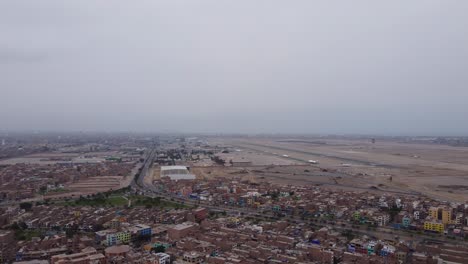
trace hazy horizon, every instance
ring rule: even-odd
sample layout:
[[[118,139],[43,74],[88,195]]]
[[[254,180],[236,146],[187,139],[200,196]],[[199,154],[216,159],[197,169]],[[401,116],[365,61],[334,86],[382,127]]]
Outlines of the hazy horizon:
[[[311,132],[228,132],[219,132],[215,131],[199,132],[194,132],[178,130],[95,130],[82,130],[64,129],[60,130],[34,129],[0,129],[0,136],[13,136],[18,134],[27,135],[35,134],[44,135],[65,135],[69,134],[74,135],[83,133],[84,135],[117,134],[152,135],[190,136],[254,136],[291,137],[296,137],[300,138],[305,137],[350,137],[350,138],[354,137],[358,138],[363,137],[390,138],[395,137],[422,137],[420,138],[452,137],[459,138],[468,136],[463,134],[450,134],[410,133],[329,133],[325,132],[321,133]]]
[[[468,1],[392,1],[387,3],[360,0],[337,4],[327,1],[141,1],[135,2],[49,1],[4,0],[0,5],[0,131],[92,131],[201,133],[344,134],[468,136],[468,86]]]

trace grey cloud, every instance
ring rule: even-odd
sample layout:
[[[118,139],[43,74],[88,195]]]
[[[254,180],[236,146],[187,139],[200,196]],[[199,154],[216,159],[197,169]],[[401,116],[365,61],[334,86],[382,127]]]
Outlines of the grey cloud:
[[[48,58],[48,56],[46,53],[34,52],[18,50],[3,48],[0,47],[0,64],[5,63],[3,64],[18,63],[27,63],[42,62]]]
[[[7,129],[176,131],[187,132],[253,132],[423,134],[468,134],[468,123],[463,121],[468,114],[466,105],[468,76],[468,19],[465,14],[468,2],[427,0],[378,2],[369,0],[335,3],[328,1],[219,1],[211,0],[189,1],[70,1],[48,0],[38,1],[6,0],[0,2],[0,48],[0,63],[0,125]]]

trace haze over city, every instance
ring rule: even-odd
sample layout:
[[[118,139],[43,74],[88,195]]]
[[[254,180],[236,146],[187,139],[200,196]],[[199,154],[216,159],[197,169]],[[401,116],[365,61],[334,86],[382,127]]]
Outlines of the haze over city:
[[[0,128],[4,131],[108,131],[238,133],[310,133],[416,135],[466,135],[468,131],[466,99],[468,95],[468,22],[466,1],[356,1],[337,3],[326,1],[94,1],[15,1],[0,1]]]
[[[150,0],[128,1],[0,0],[0,264],[415,264],[468,264],[468,1],[444,0],[341,1],[213,0]]]

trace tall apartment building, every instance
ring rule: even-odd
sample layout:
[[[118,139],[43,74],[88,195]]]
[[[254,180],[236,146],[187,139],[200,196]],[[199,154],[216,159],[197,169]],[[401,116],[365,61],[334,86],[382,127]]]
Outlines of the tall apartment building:
[[[441,220],[443,224],[451,224],[452,222],[452,209],[450,208],[440,208],[439,211],[440,214],[441,212]]]
[[[452,218],[452,209],[448,207],[432,207],[430,208],[429,209],[429,216],[434,220],[440,220],[444,225],[453,223],[454,222]]]
[[[429,210],[429,216],[435,220],[439,219],[438,218],[438,207],[430,207]]]

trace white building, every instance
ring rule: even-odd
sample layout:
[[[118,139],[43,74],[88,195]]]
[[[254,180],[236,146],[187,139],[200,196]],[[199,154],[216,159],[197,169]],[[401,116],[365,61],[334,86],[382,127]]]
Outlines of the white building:
[[[170,255],[169,255],[165,253],[156,253],[155,255],[158,259],[159,262],[157,263],[162,264],[169,264],[170,262]]]
[[[463,224],[463,213],[459,213],[456,215],[455,222],[457,224]]]
[[[193,180],[195,179],[195,175],[191,174],[186,166],[161,166],[161,177],[168,177],[172,180],[173,180],[177,181],[182,179]]]
[[[390,216],[387,214],[379,214],[378,216],[374,217],[374,220],[377,222],[378,226],[386,226],[388,223],[390,219]]]
[[[418,211],[414,211],[414,218],[415,220],[419,220],[420,218],[420,212]]]

